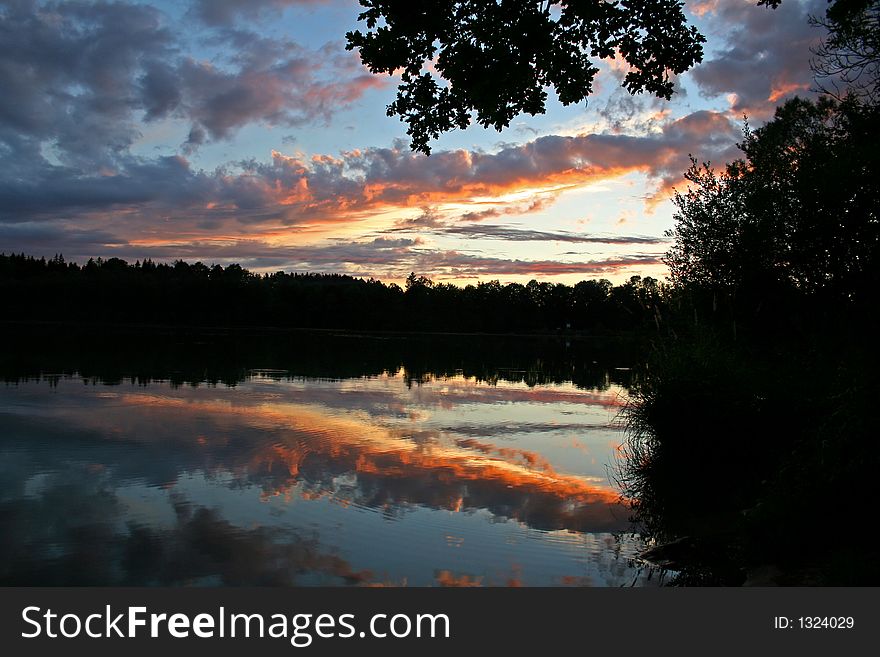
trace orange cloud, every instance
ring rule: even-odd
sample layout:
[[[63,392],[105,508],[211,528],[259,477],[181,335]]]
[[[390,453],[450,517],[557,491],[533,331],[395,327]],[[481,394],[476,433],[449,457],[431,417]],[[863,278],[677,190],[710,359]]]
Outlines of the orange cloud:
[[[780,100],[799,91],[803,91],[808,90],[810,86],[809,83],[803,82],[790,82],[780,81],[782,82],[777,82],[772,86],[768,101],[775,104]]]
[[[708,13],[716,12],[720,0],[690,0],[687,4],[687,8],[696,16],[701,17]]]
[[[576,136],[545,136],[521,145],[508,146],[495,153],[461,150],[436,152],[429,157],[413,153],[401,142],[390,148],[374,148],[344,152],[338,157],[323,155],[306,158],[274,151],[271,165],[252,164],[246,172],[265,195],[264,203],[285,205],[285,219],[292,222],[336,221],[390,209],[486,201],[507,196],[548,193],[533,208],[513,208],[509,212],[534,211],[553,199],[558,190],[589,185],[637,172],[656,178],[686,170],[688,153],[726,153],[733,147],[737,132],[725,114],[700,111],[666,124],[660,134],[639,137],[616,134],[592,134]],[[508,211],[495,208],[473,213],[472,219],[479,219]]]

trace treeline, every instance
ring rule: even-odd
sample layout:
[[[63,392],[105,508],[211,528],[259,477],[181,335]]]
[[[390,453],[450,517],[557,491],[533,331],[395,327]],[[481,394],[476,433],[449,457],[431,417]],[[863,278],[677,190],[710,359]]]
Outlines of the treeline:
[[[225,267],[180,261],[168,264],[145,260],[132,264],[117,258],[91,259],[84,265],[66,261],[60,254],[48,259],[21,254],[0,254],[0,320],[70,321],[103,323],[201,326],[307,328],[449,332],[527,333],[568,331],[589,334],[619,334],[657,325],[663,288],[654,278],[633,277],[622,285],[612,285],[608,280],[586,280],[573,285],[531,281],[527,284],[487,282],[461,287],[410,274],[404,286],[337,274],[253,273],[234,263]]]

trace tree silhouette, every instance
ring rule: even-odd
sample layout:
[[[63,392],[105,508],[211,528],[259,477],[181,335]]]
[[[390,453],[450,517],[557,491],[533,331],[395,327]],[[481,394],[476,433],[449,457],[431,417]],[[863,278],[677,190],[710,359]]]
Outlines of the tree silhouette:
[[[874,512],[872,475],[880,465],[880,450],[874,437],[878,420],[877,298],[880,287],[880,162],[877,149],[880,114],[876,94],[877,68],[867,67],[855,78],[840,78],[848,88],[815,101],[794,98],[777,109],[774,119],[757,130],[744,129],[743,157],[717,171],[695,160],[686,175],[690,189],[676,195],[672,248],[666,257],[674,286],[666,290],[664,313],[671,330],[654,355],[646,376],[627,408],[628,434],[620,480],[647,535],[661,546],[645,554],[680,572],[677,583],[741,584],[768,563],[780,567],[775,583],[852,585],[880,581],[877,546],[867,538],[856,537],[844,547],[809,544],[816,517],[833,517],[842,526],[855,526]],[[833,27],[824,47],[841,48],[841,30],[877,39],[875,0],[837,0],[824,19]],[[823,493],[844,481],[851,504],[842,505]],[[693,490],[712,489],[717,494],[694,502]]]
[[[402,73],[396,101],[388,107],[388,116],[398,115],[407,123],[413,149],[430,153],[428,141],[451,129],[468,127],[473,112],[479,125],[502,130],[520,113],[537,114],[545,112],[546,87],[553,87],[563,105],[580,102],[588,97],[597,71],[594,61],[619,54],[630,68],[622,83],[631,93],[648,92],[667,99],[673,93],[674,77],[701,60],[703,37],[687,23],[679,0],[631,0],[627,2],[563,2],[559,0],[506,0],[497,3],[478,0],[436,0],[428,3],[409,0],[359,0],[366,9],[358,18],[366,22],[367,32],[355,31],[347,33],[347,49],[359,49],[362,61],[374,73]],[[441,87],[430,68],[449,84]]]
[[[357,18],[366,22],[366,31],[348,31],[346,49],[357,49],[364,64],[374,73],[401,74],[402,85],[386,113],[407,123],[412,149],[430,154],[430,141],[455,128],[465,129],[472,122],[501,131],[519,114],[544,114],[548,87],[553,88],[564,106],[586,100],[592,92],[597,60],[619,56],[629,69],[621,84],[632,93],[647,92],[668,100],[673,95],[674,77],[702,61],[704,37],[687,22],[680,0],[629,0],[625,2],[544,0],[505,0],[493,3],[476,0],[359,0],[365,10]],[[814,19],[829,29],[831,35],[819,52],[817,73],[831,82],[841,78],[876,93],[878,0],[830,0],[826,17]],[[783,0],[757,0],[757,4],[777,8]]]
[[[819,89],[839,100],[848,94],[856,96],[862,101],[876,104],[880,99],[880,0],[840,0],[829,8],[824,18],[816,17],[812,19],[813,23],[826,29],[828,35],[816,49],[813,67]]]
[[[826,97],[816,102],[795,98],[777,109],[775,119],[754,132],[747,130],[741,147],[746,158],[728,164],[720,174],[695,162],[686,175],[692,185],[686,194],[676,194],[675,227],[666,234],[676,242],[666,257],[674,284],[694,286],[732,293],[756,294],[769,288],[785,287],[802,294],[822,293],[842,299],[860,299],[875,289],[880,252],[880,218],[876,212],[880,195],[880,162],[875,147],[878,137],[878,109],[849,100],[839,103]]]

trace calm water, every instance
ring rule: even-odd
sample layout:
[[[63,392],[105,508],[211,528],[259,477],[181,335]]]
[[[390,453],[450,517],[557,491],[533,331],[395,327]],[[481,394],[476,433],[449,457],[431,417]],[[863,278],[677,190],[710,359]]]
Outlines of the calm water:
[[[544,360],[541,345],[456,349],[454,344],[390,345],[365,338],[358,342],[300,337],[294,354],[241,353],[222,365],[227,381],[198,365],[206,342],[151,346],[120,351],[114,346],[64,347],[5,358],[0,387],[0,581],[7,584],[388,585],[570,585],[613,586],[657,583],[630,562],[640,547],[609,477],[622,436],[615,420],[626,395],[627,371],[599,364],[564,345]],[[185,372],[167,370],[166,359],[175,360],[175,349],[188,360]],[[99,356],[114,363],[112,374],[94,364]],[[229,346],[210,343],[207,351],[228,354]],[[374,366],[374,358],[397,360],[397,365]],[[339,375],[339,359],[345,360],[347,375]],[[265,367],[273,358],[285,367]]]

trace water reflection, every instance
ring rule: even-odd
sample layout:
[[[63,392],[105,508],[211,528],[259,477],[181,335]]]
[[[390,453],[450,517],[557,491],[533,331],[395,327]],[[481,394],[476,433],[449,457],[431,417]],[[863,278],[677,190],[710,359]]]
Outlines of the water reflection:
[[[645,583],[645,576],[629,566],[639,544],[625,535],[629,516],[607,478],[606,468],[621,437],[612,423],[626,391],[619,383],[584,389],[570,383],[527,384],[497,377],[491,382],[463,375],[422,374],[416,385],[407,369],[399,368],[368,377],[319,379],[260,369],[242,376],[235,386],[176,386],[167,381],[106,385],[69,373],[47,378],[20,377],[0,389],[0,524],[5,528],[0,550],[0,579],[4,584],[423,585],[614,585]]]

